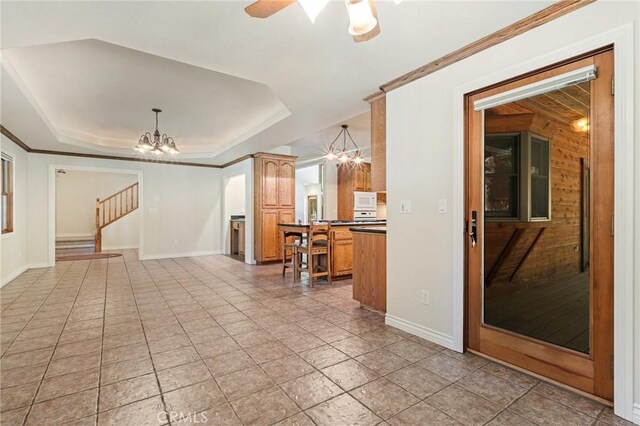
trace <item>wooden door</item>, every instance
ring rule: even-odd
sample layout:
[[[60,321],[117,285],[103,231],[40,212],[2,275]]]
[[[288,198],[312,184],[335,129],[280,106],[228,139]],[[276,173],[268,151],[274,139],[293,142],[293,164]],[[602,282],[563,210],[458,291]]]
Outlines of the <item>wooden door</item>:
[[[466,96],[467,143],[466,160],[466,178],[467,192],[465,213],[467,224],[467,345],[469,349],[488,355],[608,400],[613,399],[613,238],[612,233],[614,194],[613,169],[613,51],[609,50],[567,62],[539,73]],[[477,111],[474,107],[476,101],[594,65],[597,78]],[[590,259],[588,271],[584,272],[581,248],[584,200],[588,200],[589,240]],[[537,220],[522,220],[532,214],[534,203],[549,203],[550,217]],[[549,150],[535,152],[521,140],[536,138]],[[584,178],[581,165],[586,159],[590,165],[588,185],[581,184]],[[508,127],[493,135],[496,121]],[[541,172],[539,165],[547,164],[548,172]],[[524,128],[513,128],[515,122]]]
[[[295,169],[293,161],[283,160],[278,160],[278,206],[281,208],[293,208],[295,205]]]
[[[245,222],[240,222],[238,228],[239,235],[238,246],[238,252],[241,256],[245,254]]]
[[[279,201],[278,189],[279,167],[278,160],[270,158],[261,158],[262,176],[262,208],[277,208]]]
[[[261,262],[265,262],[278,260],[280,251],[278,226],[279,214],[278,210],[265,210],[261,212],[260,222],[261,220],[260,247],[260,258],[255,260]]]

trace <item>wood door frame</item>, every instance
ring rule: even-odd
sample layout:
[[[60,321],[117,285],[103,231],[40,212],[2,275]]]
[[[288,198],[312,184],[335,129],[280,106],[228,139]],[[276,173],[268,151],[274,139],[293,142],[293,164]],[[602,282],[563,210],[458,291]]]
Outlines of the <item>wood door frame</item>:
[[[472,181],[480,183],[483,179],[481,161],[468,160],[482,158],[483,143],[470,143],[484,138],[483,113],[474,111],[472,106],[474,100],[506,91],[592,64],[598,66],[600,81],[592,85],[592,119],[595,113],[598,124],[591,126],[590,140],[605,140],[609,143],[591,144],[594,182],[594,192],[600,188],[599,196],[603,198],[606,207],[592,213],[591,224],[595,236],[591,258],[603,252],[611,254],[600,258],[598,265],[592,261],[591,321],[591,353],[587,355],[490,326],[482,324],[482,291],[483,251],[473,252],[465,239],[465,346],[530,370],[566,384],[609,400],[613,399],[613,240],[606,232],[605,226],[611,226],[614,201],[613,165],[614,133],[613,97],[610,91],[609,78],[613,78],[613,46],[548,67],[536,73],[503,82],[465,95],[465,159],[464,164],[465,216],[468,221],[472,209],[478,211],[478,239],[484,239],[484,212],[482,208],[482,191],[469,191]],[[599,100],[601,109],[597,111],[593,108],[594,98]],[[604,280],[611,280],[611,286],[598,286]],[[479,248],[483,247],[481,240]]]

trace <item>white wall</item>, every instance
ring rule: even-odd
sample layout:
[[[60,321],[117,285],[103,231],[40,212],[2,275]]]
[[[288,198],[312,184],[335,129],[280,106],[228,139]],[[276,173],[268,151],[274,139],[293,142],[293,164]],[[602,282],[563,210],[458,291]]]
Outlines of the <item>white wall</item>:
[[[220,229],[222,198],[221,185],[221,173],[219,169],[107,160],[51,155],[29,154],[27,183],[29,188],[26,214],[29,227],[27,250],[29,264],[47,265],[51,259],[49,241],[49,198],[50,186],[49,165],[58,165],[64,168],[79,167],[99,168],[120,170],[141,171],[143,175],[140,196],[142,238],[139,243],[139,254],[142,259],[220,253]]]
[[[15,278],[27,268],[26,243],[27,245],[27,227],[25,218],[26,214],[27,186],[27,156],[26,152],[9,140],[4,135],[0,135],[0,147],[3,152],[14,158],[14,232],[2,235],[0,241],[0,256],[1,260],[0,281],[0,287]]]
[[[253,244],[254,236],[253,198],[254,160],[250,158],[221,170],[221,190],[223,194],[235,187],[238,193],[242,192],[244,198],[241,201],[237,194],[224,197],[223,204],[223,215],[220,227],[221,239],[220,243],[222,252],[226,254],[230,253],[230,231],[229,220],[231,214],[243,214],[238,212],[243,208],[245,216],[245,263],[250,264],[255,264]],[[240,188],[241,181],[245,186]]]
[[[603,33],[635,20],[636,44],[640,11],[637,2],[597,2],[389,93],[387,98],[387,153],[388,259],[387,321],[456,349],[461,349],[462,326],[463,230],[461,198],[455,198],[463,193],[462,166],[456,155],[462,151],[462,103],[458,92],[461,86],[467,87],[476,80],[485,83],[489,77],[532,60]],[[625,286],[635,286],[636,364],[640,356],[640,228],[624,230],[635,235],[635,248],[624,254],[627,259],[635,259],[635,282],[619,283]],[[633,374],[635,383],[636,421],[640,421],[640,371],[637,365]],[[630,418],[632,404],[619,404],[631,395],[616,395],[616,411]],[[635,174],[636,196],[635,219],[640,220],[640,190],[640,173]],[[399,214],[401,200],[412,200],[412,214]],[[447,214],[438,214],[438,199],[448,199],[450,208]],[[420,304],[420,293],[423,288],[430,291],[431,304],[427,306]],[[636,120],[640,109],[639,92],[636,80]],[[633,83],[632,79],[624,82],[615,81],[629,90]],[[635,169],[640,171],[640,155],[636,154]],[[616,380],[626,373],[627,381],[631,371],[616,373]],[[640,75],[636,52],[635,75]],[[636,129],[636,147],[639,142]]]
[[[317,190],[310,192],[306,189],[310,185],[316,185],[320,183],[320,171],[319,169],[320,165],[316,164],[314,165],[300,168],[296,168],[295,173],[295,218],[296,222],[299,220],[306,223],[307,213],[307,195],[319,195]]]
[[[102,199],[119,191],[137,182],[137,175],[128,173],[109,173],[75,170],[69,169],[62,173],[56,173],[56,239],[81,238],[92,238],[95,234],[95,204],[97,198]],[[139,232],[138,219],[138,211],[136,210],[103,229],[103,249],[137,248]]]

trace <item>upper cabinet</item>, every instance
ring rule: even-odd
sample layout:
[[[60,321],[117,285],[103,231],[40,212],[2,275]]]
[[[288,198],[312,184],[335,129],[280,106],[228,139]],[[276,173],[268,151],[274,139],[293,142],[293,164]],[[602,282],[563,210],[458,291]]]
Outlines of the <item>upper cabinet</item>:
[[[278,183],[279,171],[279,160],[268,157],[260,159],[261,163],[262,195],[261,203],[263,208],[277,208],[279,201]]]
[[[343,164],[339,164],[337,179],[338,186],[337,190],[338,194],[338,220],[353,220],[354,198],[354,191],[363,191],[367,192],[372,190],[371,185],[372,181],[371,174],[371,164],[367,163],[362,163],[357,165]]]
[[[295,166],[293,160],[278,160],[278,206],[281,208],[294,208],[295,198]]]
[[[384,94],[383,95],[370,101],[371,103],[371,191],[379,192],[386,191],[386,98]]]

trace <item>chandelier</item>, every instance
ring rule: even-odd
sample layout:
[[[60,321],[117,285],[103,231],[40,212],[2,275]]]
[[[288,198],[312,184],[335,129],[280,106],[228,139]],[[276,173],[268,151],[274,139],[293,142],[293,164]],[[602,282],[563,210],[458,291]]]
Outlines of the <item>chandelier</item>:
[[[179,153],[179,151],[176,147],[174,139],[164,134],[161,137],[158,127],[158,115],[162,110],[153,107],[152,111],[156,114],[156,125],[152,141],[152,135],[148,132],[141,136],[138,142],[134,148],[137,152],[144,153],[150,153],[156,156],[161,156],[165,154],[169,154],[174,155]]]
[[[342,129],[330,145],[325,156],[325,158],[331,161],[336,160],[342,163],[352,162],[356,164],[361,164],[364,160],[361,151],[351,136],[350,132],[348,130],[348,125],[344,124],[341,125]]]

